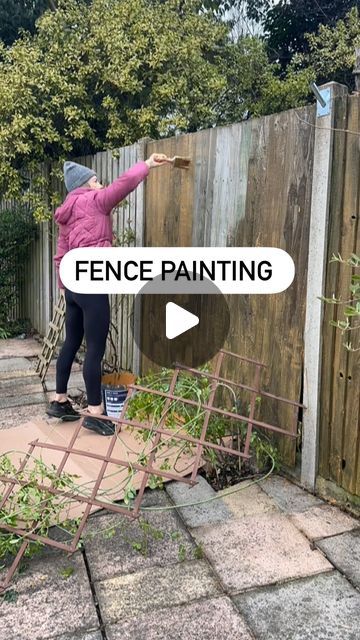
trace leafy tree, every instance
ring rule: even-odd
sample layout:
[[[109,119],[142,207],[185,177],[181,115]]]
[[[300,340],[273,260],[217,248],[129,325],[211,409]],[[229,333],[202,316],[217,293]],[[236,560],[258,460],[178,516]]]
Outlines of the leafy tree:
[[[307,53],[309,49],[307,34],[315,34],[321,25],[332,27],[354,7],[360,7],[360,0],[203,0],[203,10],[211,11],[215,14],[223,16],[231,9],[235,9],[245,11],[248,18],[256,21],[262,25],[264,32],[264,38],[267,44],[270,59],[279,61],[283,70],[289,64],[294,54],[299,53]]]
[[[55,5],[54,1],[50,0],[0,0],[0,38],[6,45],[10,45],[16,40],[19,35],[19,30],[24,29],[32,33],[35,31],[35,23],[45,10],[50,8],[55,10]]]
[[[235,45],[229,38],[229,27],[210,15],[199,13],[201,2],[194,0],[168,0],[164,3],[141,0],[95,0],[87,7],[79,0],[59,1],[58,11],[45,13],[39,20],[35,37],[25,34],[9,48],[0,45],[0,193],[19,197],[24,187],[23,174],[29,169],[34,172],[39,162],[45,159],[79,155],[130,144],[144,136],[157,138],[235,121],[252,114],[266,113],[269,106],[283,108],[283,101],[266,99],[278,88],[273,78],[275,67],[269,64],[263,44],[258,39],[245,39]],[[299,83],[294,82],[293,69],[288,84],[284,83],[280,99],[289,91],[291,95],[285,104],[302,103],[307,94],[307,72],[301,72]],[[42,215],[40,196],[37,201],[38,215]]]
[[[353,71],[355,63],[355,47],[360,45],[360,18],[358,10],[354,7],[343,20],[339,20],[334,27],[328,26],[320,26],[318,33],[309,35],[308,39],[310,52],[307,58],[306,63],[311,65],[314,69],[319,83],[325,82],[331,80],[342,83],[353,89],[354,87],[354,80]]]
[[[332,28],[339,19],[343,18],[352,7],[360,5],[359,0],[282,0],[278,3],[269,7],[269,2],[266,0],[267,10],[263,19],[265,35],[271,59],[278,59],[283,67],[289,64],[294,54],[308,51],[308,40],[307,35],[316,33],[320,25],[327,25]]]

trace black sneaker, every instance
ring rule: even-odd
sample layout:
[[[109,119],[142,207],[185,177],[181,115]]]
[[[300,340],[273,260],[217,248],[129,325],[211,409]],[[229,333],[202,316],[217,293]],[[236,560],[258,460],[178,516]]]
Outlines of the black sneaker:
[[[84,419],[82,426],[99,434],[105,436],[110,436],[114,435],[115,431],[115,424],[108,420],[101,418],[86,416]]]
[[[47,415],[61,419],[63,421],[74,421],[78,420],[81,416],[72,406],[69,400],[65,402],[52,401],[46,410]]]

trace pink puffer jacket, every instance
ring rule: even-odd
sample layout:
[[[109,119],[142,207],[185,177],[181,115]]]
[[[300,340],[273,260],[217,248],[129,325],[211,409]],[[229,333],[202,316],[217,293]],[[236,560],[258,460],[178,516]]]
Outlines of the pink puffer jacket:
[[[110,214],[113,208],[117,205],[130,193],[137,187],[140,182],[146,178],[149,172],[149,168],[145,161],[139,161],[107,187],[96,190],[85,187],[80,187],[70,192],[61,206],[57,208],[54,215],[56,222],[60,227],[56,254],[54,258],[58,276],[58,283],[60,288],[64,288],[59,275],[59,266],[62,258],[69,250],[80,247],[104,247],[112,245],[112,220]]]

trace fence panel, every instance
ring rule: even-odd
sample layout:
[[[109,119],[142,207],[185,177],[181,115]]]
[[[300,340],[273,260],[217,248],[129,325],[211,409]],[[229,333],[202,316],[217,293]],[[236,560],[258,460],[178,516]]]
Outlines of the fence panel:
[[[150,246],[261,246],[278,247],[287,251],[294,260],[296,273],[294,281],[287,291],[276,295],[228,296],[231,324],[226,347],[233,351],[265,362],[268,366],[261,386],[275,394],[300,401],[303,359],[303,335],[305,315],[308,239],[311,198],[314,128],[298,120],[298,116],[314,124],[314,107],[308,107],[228,126],[215,128],[148,144],[148,154],[157,151],[171,155],[186,155],[192,158],[190,171],[158,169],[149,176],[146,188],[145,245]],[[278,408],[269,402],[263,402],[259,413],[275,424],[289,425],[293,410],[285,406]],[[156,327],[149,326],[146,299],[143,304],[142,325],[148,328],[142,340],[157,344]],[[295,445],[284,440],[280,445],[285,460],[290,466],[295,464]],[[238,380],[240,373],[229,360],[227,375]],[[154,365],[143,358],[144,371]],[[243,377],[251,379],[250,371],[243,367]]]
[[[303,343],[313,158],[315,109],[311,106],[223,127],[219,127],[157,141],[141,141],[131,146],[118,149],[119,157],[114,157],[110,151],[78,158],[79,162],[95,169],[103,182],[109,183],[138,160],[156,151],[172,155],[189,156],[193,161],[187,172],[164,166],[154,171],[113,213],[114,231],[123,245],[152,246],[224,246],[259,246],[280,247],[291,255],[295,263],[295,280],[286,292],[270,296],[232,296],[228,298],[232,323],[225,348],[265,362],[268,366],[262,380],[262,389],[296,400],[301,400],[302,389]],[[342,346],[344,337],[329,325],[329,320],[341,318],[338,306],[326,306],[324,315],[319,473],[355,495],[360,495],[360,450],[359,417],[360,372],[359,353],[347,353]],[[328,258],[339,252],[345,257],[359,250],[359,136],[339,132],[334,135]],[[39,226],[39,237],[34,241],[18,312],[20,317],[29,317],[37,330],[44,334],[59,292],[52,260],[56,250],[57,228],[53,220]],[[154,365],[141,355],[132,337],[132,330],[139,336],[143,327],[143,347],[148,341],[157,344],[156,325],[148,320],[148,305],[146,297],[133,316],[133,296],[113,295],[111,299],[111,327],[106,353],[107,362],[144,373]],[[335,99],[335,127],[360,132],[359,96]],[[347,299],[350,271],[334,263],[327,265],[325,295],[331,296],[333,292]],[[288,425],[290,414],[286,407],[278,409],[263,401],[259,414],[275,424]],[[294,466],[296,453],[294,445],[281,440],[281,449],[287,465]],[[250,371],[243,364],[241,372],[229,361],[226,376],[250,379]],[[64,184],[55,178],[53,186],[65,197]]]
[[[359,344],[358,332],[350,332],[346,336],[329,324],[331,320],[343,320],[343,305],[325,305],[323,331],[323,348],[321,392],[321,411],[319,455],[319,472],[321,477],[334,482],[348,493],[360,496],[360,351],[348,353],[343,344],[350,338],[354,345]],[[330,263],[331,255],[339,253],[345,259],[350,257],[351,253],[360,253],[359,193],[360,168],[359,147],[360,124],[360,101],[358,96],[350,96],[336,100],[336,128],[350,130],[359,134],[336,132],[335,137],[333,155],[333,176],[330,199],[329,242],[326,275],[326,296],[330,298],[334,294],[343,301],[348,300],[352,269],[338,263]]]

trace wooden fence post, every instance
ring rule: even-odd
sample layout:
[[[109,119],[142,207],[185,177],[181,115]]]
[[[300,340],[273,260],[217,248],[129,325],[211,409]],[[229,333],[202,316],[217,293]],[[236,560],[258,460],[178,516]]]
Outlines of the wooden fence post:
[[[133,372],[137,375],[141,375],[141,363],[142,359],[139,346],[141,343],[141,300],[139,295],[134,298],[133,314],[134,312],[133,323]],[[135,246],[144,246],[145,238],[145,223],[146,195],[146,184],[142,182],[137,186],[136,199],[136,218],[135,241]],[[151,141],[151,137],[143,137],[137,143],[137,148],[136,153],[138,162],[147,158],[147,144]]]
[[[328,240],[328,225],[332,168],[334,131],[330,129],[334,126],[335,97],[346,96],[348,92],[347,86],[331,82],[321,86],[320,91],[327,104],[323,108],[317,102],[317,111],[315,137],[310,222],[307,283],[305,329],[304,336],[304,395],[303,402],[306,407],[303,418],[302,454],[301,471],[301,482],[308,489],[314,492],[318,465],[321,371],[323,304],[318,298],[324,294]]]

